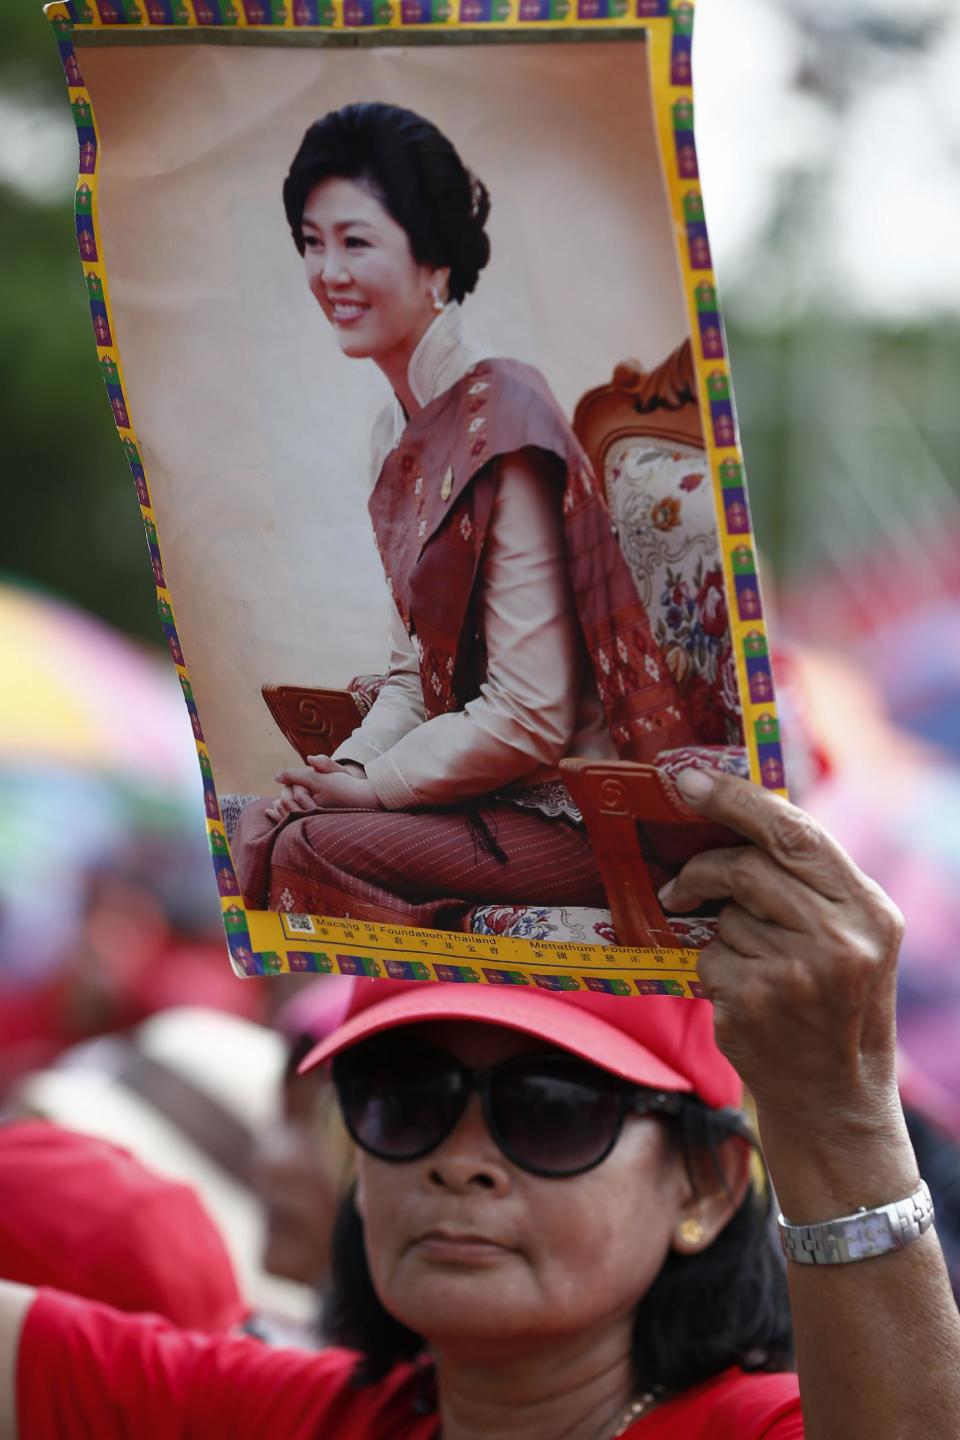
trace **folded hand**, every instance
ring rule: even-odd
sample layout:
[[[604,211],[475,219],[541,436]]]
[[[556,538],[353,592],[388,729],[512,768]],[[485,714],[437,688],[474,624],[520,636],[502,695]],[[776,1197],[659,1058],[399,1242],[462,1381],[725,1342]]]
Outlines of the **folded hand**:
[[[280,796],[266,811],[267,818],[276,822],[293,813],[333,808],[354,809],[378,809],[379,804],[376,794],[359,767],[342,765],[324,755],[308,756],[308,767],[282,770],[275,778],[282,787]]]

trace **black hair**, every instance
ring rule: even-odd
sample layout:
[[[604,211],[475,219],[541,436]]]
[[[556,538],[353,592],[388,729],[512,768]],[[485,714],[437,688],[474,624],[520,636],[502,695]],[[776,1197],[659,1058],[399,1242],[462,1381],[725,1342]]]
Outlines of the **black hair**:
[[[361,102],[328,113],[308,128],[282,188],[284,205],[293,238],[301,256],[305,249],[302,223],[304,208],[311,191],[326,178],[344,178],[366,186],[407,234],[415,261],[423,266],[450,269],[449,298],[458,302],[474,289],[480,272],[490,257],[490,244],[485,228],[491,202],[485,186],[464,165],[453,145],[435,125],[410,110],[381,103]]]
[[[283,1076],[283,1084],[287,1085],[299,1078],[299,1066],[317,1045],[317,1038],[311,1034],[302,1032],[293,1036],[288,1043],[288,1048],[285,1060]]]
[[[678,1393],[735,1365],[751,1371],[777,1372],[792,1368],[793,1342],[784,1263],[775,1245],[770,1201],[751,1186],[745,1200],[710,1247],[696,1255],[671,1251],[654,1282],[635,1308],[633,1362],[636,1389]],[[362,1224],[350,1192],[341,1204],[333,1234],[331,1287],[325,1306],[329,1340],[359,1352],[353,1382],[360,1387],[381,1380],[397,1363],[415,1361],[425,1354],[424,1338],[390,1315],[375,1292],[367,1263]],[[683,1097],[678,1115],[662,1122],[673,1127],[689,1168],[696,1152],[705,1153],[717,1163],[717,1147],[735,1133],[751,1139],[738,1112],[712,1111],[696,1099]]]

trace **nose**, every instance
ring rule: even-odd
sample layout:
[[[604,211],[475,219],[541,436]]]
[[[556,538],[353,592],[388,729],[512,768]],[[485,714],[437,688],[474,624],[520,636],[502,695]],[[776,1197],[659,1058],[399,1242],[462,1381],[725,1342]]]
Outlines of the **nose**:
[[[352,278],[344,251],[337,247],[330,245],[324,254],[319,269],[319,276],[326,288],[346,287],[352,282]]]
[[[508,1163],[503,1157],[488,1131],[479,1098],[474,1095],[459,1122],[438,1148],[424,1159],[427,1188],[460,1194],[482,1191],[505,1196],[511,1189],[511,1175]]]

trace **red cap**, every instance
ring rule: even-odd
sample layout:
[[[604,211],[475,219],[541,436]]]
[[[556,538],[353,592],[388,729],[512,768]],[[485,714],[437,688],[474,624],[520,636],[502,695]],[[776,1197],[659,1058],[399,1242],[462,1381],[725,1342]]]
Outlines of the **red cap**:
[[[301,1074],[369,1036],[398,1027],[427,1021],[464,1020],[492,1024],[524,1032],[575,1054],[631,1082],[668,1091],[695,1093],[711,1108],[740,1105],[743,1090],[738,1074],[718,1049],[714,1038],[712,1006],[707,1001],[665,996],[621,997],[594,992],[548,992],[531,987],[357,979],[345,1021],[309,1053],[300,1067]]]
[[[0,1126],[0,1278],[36,1286],[50,1286],[124,1310],[162,1315],[181,1327],[215,1333],[226,1331],[247,1314],[224,1243],[192,1188],[152,1174],[126,1151],[105,1142],[42,1122],[31,1121]]]

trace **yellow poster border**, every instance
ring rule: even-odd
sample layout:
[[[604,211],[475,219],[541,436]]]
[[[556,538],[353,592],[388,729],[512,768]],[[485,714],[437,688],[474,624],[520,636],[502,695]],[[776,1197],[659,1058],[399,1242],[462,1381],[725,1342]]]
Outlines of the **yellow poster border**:
[[[73,43],[265,42],[271,37],[294,43],[375,43],[387,33],[450,38],[458,32],[478,37],[507,32],[515,39],[644,32],[649,49],[658,145],[674,223],[715,502],[752,780],[783,793],[782,755],[752,531],[744,499],[736,511],[725,503],[730,489],[743,496],[743,469],[728,357],[703,213],[693,134],[693,92],[689,53],[695,7],[690,0],[291,0],[56,0],[44,8],[59,46],[80,143],[80,165],[75,198],[78,238],[94,323],[97,352],[119,434],[134,476],[156,582],[159,616],[193,725],[205,799],[208,837],[217,880],[231,965],[240,976],[306,971],[469,983],[532,984],[555,990],[595,989],[618,994],[661,993],[698,997],[697,950],[576,944],[502,936],[472,935],[246,909],[234,874],[207,747],[178,638],[172,597],[166,587],[148,481],[129,411],[103,262],[97,207],[100,137]]]

